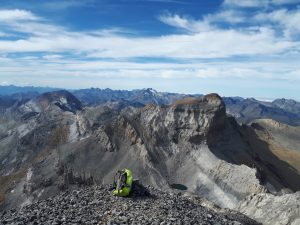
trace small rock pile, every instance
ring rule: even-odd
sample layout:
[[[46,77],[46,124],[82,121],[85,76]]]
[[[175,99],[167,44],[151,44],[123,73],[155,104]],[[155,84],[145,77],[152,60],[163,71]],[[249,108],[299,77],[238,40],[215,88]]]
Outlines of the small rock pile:
[[[41,200],[20,209],[15,209],[8,211],[0,212],[0,225],[9,224],[21,225],[30,224],[34,225],[39,224],[47,225],[50,224],[54,225],[65,224],[105,224],[109,225],[130,224],[155,224],[159,225],[178,224],[228,225],[258,225],[258,223],[241,214],[232,212],[222,213],[218,213],[199,205],[180,194],[168,193],[149,187],[143,189],[135,189],[130,197],[117,197],[112,195],[108,185],[94,186],[77,188],[73,190],[67,190],[52,198]]]

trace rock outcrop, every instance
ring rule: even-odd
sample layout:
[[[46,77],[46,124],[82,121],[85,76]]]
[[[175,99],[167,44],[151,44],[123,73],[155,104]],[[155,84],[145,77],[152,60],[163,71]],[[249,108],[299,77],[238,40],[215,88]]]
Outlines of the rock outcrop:
[[[255,194],[250,196],[236,208],[239,210],[239,211],[254,218],[258,221],[266,225],[284,225],[288,224],[292,225],[296,225],[300,224],[300,191],[292,194],[286,194],[281,196],[277,196],[270,194]]]
[[[257,170],[246,166],[234,164],[227,158],[221,159],[211,149],[211,143],[221,143],[223,138],[230,138],[231,134],[225,134],[231,125],[226,116],[225,111],[225,106],[221,98],[215,94],[211,94],[199,99],[186,99],[179,101],[168,107],[162,107],[153,105],[142,110],[139,115],[137,120],[140,127],[136,126],[140,132],[150,156],[151,161],[168,184],[182,184],[188,187],[189,191],[202,195],[222,206],[229,207],[234,207],[238,201],[242,199],[250,193],[258,193],[264,190],[256,176]],[[241,144],[240,146],[234,146],[235,149],[244,148],[242,153],[244,157],[251,158],[245,145]],[[213,147],[217,151],[223,151],[217,147]],[[239,164],[243,163],[240,159]]]

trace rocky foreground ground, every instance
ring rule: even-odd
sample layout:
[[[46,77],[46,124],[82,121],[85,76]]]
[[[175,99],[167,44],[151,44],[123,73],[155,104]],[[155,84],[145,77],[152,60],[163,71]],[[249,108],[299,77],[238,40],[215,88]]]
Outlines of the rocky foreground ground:
[[[179,224],[232,225],[238,225],[242,224],[249,225],[257,225],[258,223],[241,214],[233,212],[217,212],[204,207],[192,200],[179,194],[169,193],[157,190],[151,187],[145,188],[143,190],[136,188],[130,197],[125,198],[112,196],[108,186],[89,186],[91,187],[78,188],[71,190],[67,190],[53,198],[42,200],[26,206],[21,209],[15,209],[8,211],[0,212],[0,224],[54,224],[115,224]]]

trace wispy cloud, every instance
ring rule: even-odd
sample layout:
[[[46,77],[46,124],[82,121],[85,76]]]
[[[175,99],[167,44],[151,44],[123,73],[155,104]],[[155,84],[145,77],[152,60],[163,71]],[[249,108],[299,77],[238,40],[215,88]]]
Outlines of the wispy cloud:
[[[13,10],[0,10],[0,21],[3,22],[19,21],[24,20],[36,20],[39,18],[30,12],[25,10],[15,9]]]
[[[204,15],[204,20],[208,22],[206,23],[217,23],[221,22],[230,23],[232,24],[245,22],[245,21],[247,17],[245,16],[243,12],[236,10],[224,10],[213,14],[209,14],[205,16]]]
[[[180,34],[172,34],[163,36],[151,37],[131,37],[113,32],[99,31],[95,33],[70,31],[64,27],[53,25],[46,20],[32,21],[4,21],[7,27],[14,32],[20,32],[28,34],[28,37],[15,40],[4,40],[0,41],[0,52],[4,53],[23,52],[70,52],[74,54],[80,53],[84,53],[90,57],[115,58],[146,57],[189,58],[208,58],[229,57],[241,55],[249,56],[253,55],[278,54],[293,48],[297,47],[299,43],[277,37],[274,30],[266,27],[246,28],[238,30],[232,29],[223,29],[213,26],[211,21],[219,19],[221,14],[219,12],[214,19],[212,15],[202,20],[196,20],[183,17],[176,14],[162,15],[159,19],[168,25],[188,31],[188,33]],[[34,18],[39,18],[30,12],[29,14]]]
[[[269,0],[238,0],[225,0],[223,4],[224,6],[237,7],[263,7],[268,5],[269,1]]]
[[[223,3],[224,6],[229,7],[243,7],[247,8],[248,7],[253,8],[266,7],[274,5],[286,5],[300,3],[300,0],[241,0],[225,0]]]
[[[10,36],[8,34],[4,32],[0,32],[0,37],[5,37]]]
[[[275,5],[282,5],[295,4],[300,3],[300,0],[271,0],[271,3]]]
[[[197,32],[211,30],[211,25],[206,21],[197,21],[193,19],[181,16],[177,14],[171,15],[173,14],[166,13],[164,14],[159,16],[158,19],[162,22],[168,25],[178,28],[193,32]]]
[[[50,55],[43,55],[42,58],[48,60],[56,60],[61,59],[64,57],[62,55],[52,54]]]
[[[280,10],[275,10],[271,12],[265,13],[267,12],[258,13],[255,17],[256,20],[267,23],[270,22],[274,24],[276,25],[274,26],[280,26],[281,29],[284,34],[289,37],[290,36],[296,34],[296,35],[300,34],[300,28],[299,24],[300,20],[300,9],[293,10],[283,9],[278,9]]]
[[[109,76],[118,77],[152,77],[175,78],[231,78],[274,78],[283,80],[300,79],[300,75],[297,63],[297,61],[291,62],[261,62],[253,60],[247,63],[247,64],[229,61],[225,62],[194,62],[178,63],[174,62],[170,63],[148,63],[124,61],[123,62],[117,61],[99,60],[89,61],[81,59],[69,59],[59,55],[45,55],[41,57],[21,57],[17,59],[5,58],[0,58],[1,70],[8,76],[23,76],[24,73],[34,77],[45,76],[60,76],[71,77],[75,76],[96,77],[105,77]],[[287,76],[282,76],[283,73],[290,74]]]

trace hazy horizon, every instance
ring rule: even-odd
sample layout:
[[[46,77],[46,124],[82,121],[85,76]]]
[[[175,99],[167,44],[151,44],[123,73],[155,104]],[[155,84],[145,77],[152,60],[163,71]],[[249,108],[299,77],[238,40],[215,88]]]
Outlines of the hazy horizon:
[[[141,90],[152,89],[158,92],[164,93],[162,92],[168,93],[185,94],[198,95],[196,94],[204,95],[212,93],[217,93],[215,92],[209,92],[205,93],[197,92],[175,92],[164,90],[158,90],[151,87],[143,87],[135,89],[116,89],[107,87],[105,88],[94,87],[76,88],[70,88],[70,89],[62,87],[41,86],[19,86],[12,84],[8,85],[4,85],[0,84],[0,88],[3,87],[9,87],[11,86],[19,88],[45,88],[54,89],[71,91],[83,89],[93,89],[91,88],[98,89],[96,88],[104,90],[105,89],[110,89],[114,91],[120,90],[123,91],[128,91]],[[282,99],[283,97],[274,98],[262,97],[245,96],[237,95],[233,96],[235,95],[229,96],[221,95],[218,93],[221,97],[241,97],[245,99],[250,98],[255,98],[255,99],[260,101],[271,102],[275,100],[276,99]],[[283,98],[286,99],[290,99],[298,101],[300,101],[300,99],[294,98]]]
[[[76,89],[93,87],[129,90],[150,87],[159,91],[182,93],[217,93],[223,96],[231,96],[252,97],[258,99],[273,99],[280,98],[300,100],[300,68],[299,64],[300,54],[300,0],[247,0],[243,1],[231,0],[200,1],[194,0],[98,0],[59,0],[46,1],[30,0],[26,1],[18,0],[13,1],[3,0],[0,7],[0,85],[33,86],[45,86],[72,89]]]

